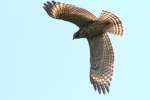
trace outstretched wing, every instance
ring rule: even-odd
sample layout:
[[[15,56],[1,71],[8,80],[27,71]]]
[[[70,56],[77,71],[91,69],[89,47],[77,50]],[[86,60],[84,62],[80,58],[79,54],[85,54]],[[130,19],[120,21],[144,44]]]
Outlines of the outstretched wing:
[[[88,38],[88,40],[90,47],[90,57],[91,55],[90,60],[91,64],[90,75],[90,80],[93,85],[95,90],[98,90],[99,93],[103,92],[105,95],[106,91],[109,92],[110,80],[111,82],[113,72],[114,56],[114,54],[112,46],[109,38],[107,34],[103,34],[103,36],[97,36],[90,38]]]
[[[66,4],[53,1],[51,2],[44,3],[44,7],[43,7],[46,11],[50,17],[52,17],[56,19],[60,19],[71,22],[75,24],[80,27],[81,27],[88,24],[88,23],[92,23],[93,21],[97,19],[96,16],[93,15],[93,14],[86,10],[82,8],[80,8],[70,4]]]

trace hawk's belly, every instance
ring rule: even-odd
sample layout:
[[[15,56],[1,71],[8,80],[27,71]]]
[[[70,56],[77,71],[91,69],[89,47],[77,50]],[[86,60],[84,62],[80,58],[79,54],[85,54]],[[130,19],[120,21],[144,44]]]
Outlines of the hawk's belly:
[[[106,25],[105,24],[100,22],[101,21],[98,21],[88,26],[87,31],[87,37],[91,37],[103,34],[104,33],[106,28],[105,27]]]

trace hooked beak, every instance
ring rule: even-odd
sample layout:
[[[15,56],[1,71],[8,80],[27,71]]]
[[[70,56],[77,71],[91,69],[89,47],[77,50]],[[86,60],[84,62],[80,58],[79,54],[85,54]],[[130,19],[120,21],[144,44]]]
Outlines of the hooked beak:
[[[79,34],[75,33],[73,36],[73,40],[76,39],[80,38],[79,37]]]
[[[87,36],[86,32],[82,31],[79,30],[79,31],[74,34],[73,36],[73,40],[76,39],[82,38],[86,38]]]
[[[75,39],[73,36],[73,41]]]

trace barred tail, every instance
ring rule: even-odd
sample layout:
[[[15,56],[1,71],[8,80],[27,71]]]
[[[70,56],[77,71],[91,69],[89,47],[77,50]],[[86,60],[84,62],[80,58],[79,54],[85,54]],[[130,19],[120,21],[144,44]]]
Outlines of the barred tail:
[[[121,20],[115,15],[110,12],[106,11],[103,10],[99,18],[100,21],[107,22],[111,23],[111,27],[106,31],[109,32],[110,32],[117,35],[121,35],[122,37],[123,33],[123,28]]]

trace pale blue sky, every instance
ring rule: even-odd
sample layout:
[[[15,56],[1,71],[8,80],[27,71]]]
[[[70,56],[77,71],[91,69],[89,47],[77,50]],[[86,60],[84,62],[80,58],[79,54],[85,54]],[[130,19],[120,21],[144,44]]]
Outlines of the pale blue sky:
[[[109,94],[105,95],[100,95],[94,91],[92,85],[90,84],[89,77],[90,64],[89,61],[89,48],[86,39],[76,40],[72,40],[72,34],[79,29],[74,25],[67,22],[57,20],[50,18],[42,8],[43,4],[46,0],[3,0],[0,4],[0,51],[0,100],[149,100],[150,98],[150,51],[150,24],[149,26],[150,20],[150,1],[146,0],[76,0],[59,0],[59,1],[73,4],[87,9],[98,16],[100,15],[101,10],[106,10],[110,11],[119,16],[123,23],[124,28],[125,32],[123,37],[119,37],[109,34],[115,51],[115,66],[113,78],[112,83]]]

